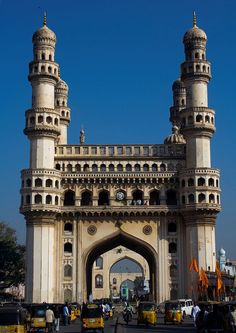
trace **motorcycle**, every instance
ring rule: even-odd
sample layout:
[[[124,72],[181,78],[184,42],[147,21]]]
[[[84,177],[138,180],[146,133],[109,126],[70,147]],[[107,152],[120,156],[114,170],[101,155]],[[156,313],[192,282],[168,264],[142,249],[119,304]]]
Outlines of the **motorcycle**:
[[[126,308],[125,310],[124,308],[123,317],[123,318],[127,325],[131,320],[132,322],[132,310],[130,308]]]

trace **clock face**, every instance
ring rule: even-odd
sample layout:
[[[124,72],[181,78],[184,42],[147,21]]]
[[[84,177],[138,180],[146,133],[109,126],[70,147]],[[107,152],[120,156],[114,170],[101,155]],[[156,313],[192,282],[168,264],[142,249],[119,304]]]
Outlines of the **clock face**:
[[[124,199],[125,196],[123,192],[119,191],[120,192],[117,192],[116,196],[117,200],[121,200],[120,201]]]

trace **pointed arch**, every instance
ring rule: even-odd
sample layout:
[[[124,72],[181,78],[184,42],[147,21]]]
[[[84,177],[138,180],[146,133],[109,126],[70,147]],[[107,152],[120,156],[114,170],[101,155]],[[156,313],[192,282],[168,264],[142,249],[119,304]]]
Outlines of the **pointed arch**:
[[[139,254],[146,259],[149,267],[150,275],[150,292],[154,300],[157,300],[157,265],[157,257],[155,249],[151,245],[140,239],[128,234],[121,230],[119,231],[92,244],[92,245],[83,256],[84,268],[85,266],[84,275],[84,280],[86,284],[84,288],[87,298],[92,291],[92,270],[93,264],[97,257],[110,250],[118,246],[123,246]]]

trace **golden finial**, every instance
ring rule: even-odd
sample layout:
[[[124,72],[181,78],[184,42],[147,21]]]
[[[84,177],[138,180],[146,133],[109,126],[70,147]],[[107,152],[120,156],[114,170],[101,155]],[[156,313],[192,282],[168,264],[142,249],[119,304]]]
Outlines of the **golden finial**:
[[[193,15],[193,27],[196,27],[197,26],[196,22],[197,24],[196,14],[194,10]]]
[[[44,14],[44,18],[43,22],[44,26],[48,25],[46,24],[47,16],[47,12],[45,10]]]

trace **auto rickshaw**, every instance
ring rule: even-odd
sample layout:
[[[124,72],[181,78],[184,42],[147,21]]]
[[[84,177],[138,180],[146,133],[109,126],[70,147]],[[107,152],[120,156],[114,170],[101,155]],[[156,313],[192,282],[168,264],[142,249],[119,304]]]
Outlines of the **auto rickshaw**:
[[[167,322],[174,323],[174,324],[177,323],[181,324],[183,320],[182,318],[181,303],[177,301],[169,301],[165,302],[165,308],[164,323],[166,324]]]
[[[0,333],[27,333],[27,319],[26,321],[27,315],[27,310],[21,307],[17,306],[4,306],[0,308]]]
[[[42,331],[42,330],[46,331],[46,319],[45,315],[47,308],[47,304],[43,304],[32,304],[31,307],[31,316],[30,327],[30,331]]]
[[[100,330],[102,332],[100,333],[104,333],[104,321],[102,309],[99,305],[94,303],[91,303],[84,306],[83,305],[81,316],[81,321],[82,323],[81,328],[81,332],[92,331]]]
[[[151,302],[140,302],[138,306],[138,312],[137,325],[142,324],[155,326],[157,323],[157,313],[158,311],[157,306],[155,303]]]

